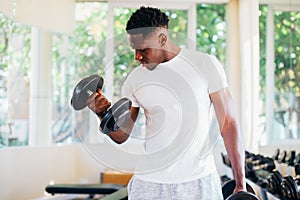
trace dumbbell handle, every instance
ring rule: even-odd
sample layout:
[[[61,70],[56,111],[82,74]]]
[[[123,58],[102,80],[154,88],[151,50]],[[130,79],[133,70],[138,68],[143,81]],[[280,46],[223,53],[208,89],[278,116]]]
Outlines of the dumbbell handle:
[[[101,120],[102,120],[107,112],[108,111],[104,111],[100,113],[96,113],[96,114],[100,119]]]

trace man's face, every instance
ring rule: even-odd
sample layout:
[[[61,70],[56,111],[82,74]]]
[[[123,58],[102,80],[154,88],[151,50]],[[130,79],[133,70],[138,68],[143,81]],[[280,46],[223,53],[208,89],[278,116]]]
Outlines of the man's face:
[[[155,33],[150,36],[146,38],[144,38],[142,34],[128,34],[130,45],[135,51],[135,60],[139,61],[142,66],[147,68],[149,70],[153,70],[159,64],[164,61],[164,57],[163,51],[159,42],[159,38],[157,34]]]

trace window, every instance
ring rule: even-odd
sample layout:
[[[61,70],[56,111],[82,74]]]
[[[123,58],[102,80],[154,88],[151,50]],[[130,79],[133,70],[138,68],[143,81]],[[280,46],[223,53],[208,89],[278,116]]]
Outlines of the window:
[[[198,4],[197,9],[197,50],[198,50],[217,56],[221,63],[225,64],[226,50],[226,33],[225,10],[225,5],[219,4],[214,5],[212,4]]]
[[[30,42],[31,36],[29,27],[18,23],[14,22],[0,13],[0,81],[0,103],[1,107],[0,118],[0,147],[11,146],[22,146],[28,144],[28,115],[29,83],[29,77],[30,59],[29,55],[30,51]]]
[[[69,36],[58,34],[53,34],[53,68],[52,72],[53,108],[52,143],[67,143],[83,141],[87,139],[87,133],[89,133],[89,111],[86,109],[78,112],[74,112],[70,105],[70,100],[76,83],[84,77],[94,74],[103,75],[104,68],[105,44],[107,21],[107,4],[96,2],[90,3],[87,2],[83,3],[76,3],[76,27],[73,35]]]
[[[275,10],[268,10],[269,7],[263,5],[259,7],[261,12],[260,21],[260,36],[261,56],[260,63],[261,67],[260,92],[261,101],[263,102],[264,108],[261,112],[261,119],[263,136],[261,140],[262,145],[268,142],[277,143],[291,140],[300,139],[300,86],[299,82],[300,78],[300,36],[300,16],[299,12]],[[274,61],[268,61],[274,64],[274,70],[266,68],[267,59],[270,52],[266,52],[267,45],[266,38],[271,36],[267,34],[267,23],[270,23],[274,29],[274,33],[269,33],[274,35]],[[270,110],[274,113],[268,118],[272,118],[271,124],[268,126],[266,122],[266,110]],[[267,90],[272,90],[272,99],[267,102],[266,94]],[[267,12],[272,12],[273,18],[268,20],[267,16]],[[274,82],[267,81],[268,76],[274,77]],[[270,105],[269,102],[275,102]],[[269,141],[265,140],[269,137]]]
[[[70,99],[75,85],[79,80],[88,75],[95,74],[105,77],[106,63],[106,47],[108,23],[108,2],[77,2],[76,7],[76,27],[73,35],[66,35],[53,33],[52,60],[52,138],[52,143],[69,143],[90,140],[92,132],[97,132],[95,136],[99,136],[97,123],[91,124],[93,115],[87,108],[79,112],[73,110],[70,105]],[[29,129],[29,99],[30,69],[31,27],[15,23],[1,14],[0,19],[1,26],[0,33],[0,102],[2,106],[0,114],[0,147],[28,145]],[[224,63],[225,57],[225,5],[197,4],[196,8],[197,18],[196,37],[197,49],[215,55]],[[123,82],[132,69],[138,65],[134,60],[134,53],[129,47],[125,31],[126,22],[135,8],[129,8],[114,6],[113,10],[114,18],[114,60],[113,81],[105,80],[114,83],[113,102],[120,98],[120,90]],[[169,29],[173,31],[170,36],[175,43],[182,47],[187,47],[189,10],[177,6],[174,8],[167,8],[163,9],[170,18]]]

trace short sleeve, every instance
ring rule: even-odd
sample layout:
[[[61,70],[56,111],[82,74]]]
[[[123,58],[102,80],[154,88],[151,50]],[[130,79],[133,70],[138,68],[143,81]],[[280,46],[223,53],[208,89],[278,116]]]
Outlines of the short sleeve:
[[[205,69],[206,69],[205,76],[208,88],[208,91],[210,94],[217,91],[222,89],[226,87],[228,87],[228,85],[225,72],[223,67],[222,65],[216,57],[212,55],[209,55],[207,61]]]

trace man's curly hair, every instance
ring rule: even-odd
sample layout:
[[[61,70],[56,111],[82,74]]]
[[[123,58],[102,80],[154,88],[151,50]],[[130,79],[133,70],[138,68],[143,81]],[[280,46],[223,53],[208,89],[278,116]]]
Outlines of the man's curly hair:
[[[127,33],[132,34],[141,34],[145,37],[149,36],[157,30],[157,28],[162,28],[160,27],[168,28],[168,24],[169,20],[168,16],[159,9],[150,7],[146,7],[142,6],[132,14],[130,18],[127,23],[126,28]]]

